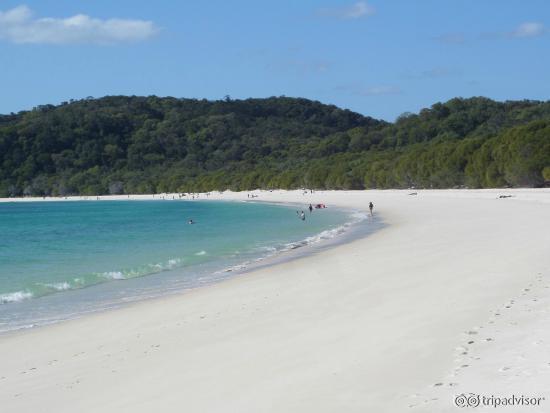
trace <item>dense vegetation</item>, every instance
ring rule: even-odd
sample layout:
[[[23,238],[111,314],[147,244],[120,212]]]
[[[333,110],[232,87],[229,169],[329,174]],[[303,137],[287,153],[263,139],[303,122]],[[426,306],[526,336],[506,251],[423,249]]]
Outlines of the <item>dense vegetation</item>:
[[[0,117],[0,196],[144,193],[173,191],[244,190],[256,188],[325,188],[348,189],[406,187],[429,188],[468,187],[539,186],[550,180],[550,102],[520,101],[500,103],[485,98],[457,99],[437,104],[416,114],[404,114],[394,123],[379,121],[350,111],[308,100],[283,97],[277,98],[215,101],[167,98],[114,96],[39,107],[32,110]]]

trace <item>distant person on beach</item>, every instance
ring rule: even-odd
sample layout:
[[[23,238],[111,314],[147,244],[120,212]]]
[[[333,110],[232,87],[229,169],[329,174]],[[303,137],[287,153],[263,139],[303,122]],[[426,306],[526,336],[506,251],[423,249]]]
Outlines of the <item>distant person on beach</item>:
[[[369,208],[371,216],[373,215],[373,210],[374,206],[372,202],[369,203]]]
[[[300,218],[302,221],[305,221],[305,215],[304,211],[301,211]]]
[[[309,209],[310,213],[312,213],[313,207],[310,203],[309,205]]]

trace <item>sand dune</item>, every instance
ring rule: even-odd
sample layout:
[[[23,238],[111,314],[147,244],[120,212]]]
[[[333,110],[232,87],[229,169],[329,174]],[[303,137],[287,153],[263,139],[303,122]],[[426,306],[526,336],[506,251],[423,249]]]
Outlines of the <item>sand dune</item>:
[[[301,191],[257,192],[259,201],[308,202],[364,208],[373,200],[376,213],[389,225],[371,236],[312,255],[245,274],[219,284],[173,296],[157,299],[51,326],[0,336],[0,396],[2,411],[111,412],[350,412],[455,411],[455,396],[464,393],[501,396],[522,395],[548,398],[530,411],[549,411],[550,395],[544,384],[550,382],[550,253],[550,190],[450,190],[446,191],[397,191],[319,192],[304,195]],[[247,199],[247,193],[212,194],[209,199]]]

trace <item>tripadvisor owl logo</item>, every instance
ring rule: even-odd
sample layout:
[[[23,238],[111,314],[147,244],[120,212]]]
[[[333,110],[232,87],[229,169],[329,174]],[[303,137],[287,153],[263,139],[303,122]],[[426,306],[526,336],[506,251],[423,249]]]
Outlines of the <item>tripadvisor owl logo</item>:
[[[465,393],[454,396],[454,403],[457,407],[464,408],[466,407],[473,408],[481,406],[497,407],[516,406],[539,406],[545,401],[545,397],[537,397],[521,395],[513,395],[504,397],[492,395],[489,396],[472,393]]]

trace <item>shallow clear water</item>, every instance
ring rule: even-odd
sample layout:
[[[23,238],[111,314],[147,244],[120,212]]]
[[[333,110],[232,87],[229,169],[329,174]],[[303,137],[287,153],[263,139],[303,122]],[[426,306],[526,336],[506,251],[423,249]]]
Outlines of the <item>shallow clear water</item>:
[[[311,215],[306,209],[306,221],[300,220],[296,212],[297,207],[243,202],[163,201],[84,201],[76,202],[0,203],[0,331],[47,323],[92,311],[116,306],[126,302],[211,283],[266,257],[326,238],[330,238],[342,231],[346,223],[357,219],[345,211],[335,209],[315,210]],[[187,224],[191,218],[196,224]]]

